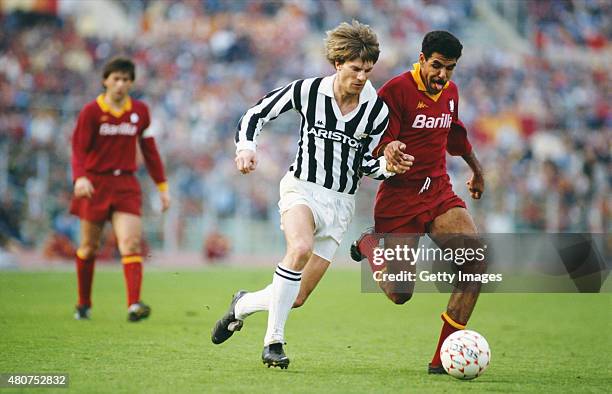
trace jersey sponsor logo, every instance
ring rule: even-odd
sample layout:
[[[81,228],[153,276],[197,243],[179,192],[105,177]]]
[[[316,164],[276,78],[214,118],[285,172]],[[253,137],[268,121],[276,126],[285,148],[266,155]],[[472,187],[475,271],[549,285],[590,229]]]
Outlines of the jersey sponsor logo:
[[[413,121],[412,128],[425,128],[429,129],[440,128],[450,128],[452,121],[452,116],[446,113],[439,117],[427,117],[426,115],[422,114],[417,115]]]
[[[308,134],[319,138],[332,140],[333,141],[337,141],[348,145],[352,148],[357,149],[361,148],[361,144],[358,140],[339,131],[335,130],[328,130],[321,128],[316,127],[309,130]]]
[[[129,123],[122,123],[118,125],[106,123],[103,123],[100,127],[99,131],[100,135],[106,136],[119,135],[132,136],[136,135],[138,129],[137,126]]]
[[[419,101],[417,105],[416,109],[419,109],[428,108],[428,105],[421,101]]]

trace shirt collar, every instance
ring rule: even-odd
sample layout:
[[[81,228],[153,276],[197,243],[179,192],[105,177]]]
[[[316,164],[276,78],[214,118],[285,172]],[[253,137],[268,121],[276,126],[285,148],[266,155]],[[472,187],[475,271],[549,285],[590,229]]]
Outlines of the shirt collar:
[[[104,98],[104,94],[100,94],[96,99],[96,101],[101,110],[106,113],[109,113],[115,117],[120,118],[126,111],[131,111],[132,107],[132,102],[130,97],[128,96],[122,108],[118,111],[113,110],[106,102]]]
[[[442,90],[438,94],[434,95],[429,94],[422,80],[420,72],[420,63],[413,63],[413,69],[409,72],[411,72],[413,79],[417,85],[418,90],[423,92],[434,101],[437,101],[442,93],[443,90],[449,86],[449,82],[447,81]]]
[[[318,92],[330,97],[334,99],[333,84],[336,77],[336,74],[334,74],[323,78],[318,88]],[[368,80],[360,94],[359,99],[359,106],[363,103],[377,98],[377,94],[375,89],[370,81]]]

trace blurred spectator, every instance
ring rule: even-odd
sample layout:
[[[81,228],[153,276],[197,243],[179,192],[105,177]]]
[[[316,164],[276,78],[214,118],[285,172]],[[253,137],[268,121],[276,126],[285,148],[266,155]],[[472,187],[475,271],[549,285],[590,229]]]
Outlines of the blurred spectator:
[[[230,251],[231,247],[231,243],[229,239],[216,229],[208,233],[204,241],[204,255],[207,261],[212,262],[217,260],[221,260],[227,257]]]
[[[464,39],[465,54],[461,59],[454,77],[462,93],[460,112],[487,172],[488,184],[484,200],[473,207],[479,225],[483,231],[609,231],[610,141],[612,91],[606,63],[592,53],[610,52],[610,2],[605,0],[539,1],[516,2],[516,7],[525,7],[532,49],[528,55],[511,52],[500,43],[490,49],[488,33],[470,34],[477,16],[471,0],[357,1],[153,1],[119,3],[138,35],[103,38],[81,33],[70,16],[39,17],[26,13],[0,14],[0,233],[22,242],[41,244],[52,228],[76,242],[78,224],[64,216],[72,186],[70,180],[70,138],[79,107],[100,93],[100,66],[114,54],[127,54],[137,61],[136,91],[151,107],[153,124],[176,201],[179,247],[189,240],[190,219],[211,217],[217,220],[244,218],[265,222],[276,222],[277,183],[293,159],[297,117],[285,116],[265,131],[261,137],[259,170],[255,177],[238,178],[233,161],[233,135],[239,118],[262,94],[299,77],[333,72],[318,48],[327,28],[354,17],[372,25],[380,37],[383,52],[372,77],[375,87],[410,67],[424,33],[432,29],[449,29]],[[463,193],[469,170],[460,160],[450,159],[448,165],[458,192]],[[570,48],[583,55],[567,56],[563,63],[549,59],[547,48]],[[357,219],[370,220],[371,201],[358,205]],[[371,196],[376,182],[363,181],[364,196]],[[145,213],[155,209],[154,202],[145,201]],[[152,188],[149,180],[142,187]]]
[[[72,243],[70,238],[60,233],[52,232],[47,239],[44,244],[43,249],[43,256],[47,259],[53,260],[54,259],[72,259],[76,253],[76,249]]]
[[[8,243],[10,241],[20,243],[18,244],[25,243],[21,232],[21,218],[20,216],[21,208],[16,200],[12,197],[11,193],[6,192],[0,199],[0,234],[3,241],[2,244]]]

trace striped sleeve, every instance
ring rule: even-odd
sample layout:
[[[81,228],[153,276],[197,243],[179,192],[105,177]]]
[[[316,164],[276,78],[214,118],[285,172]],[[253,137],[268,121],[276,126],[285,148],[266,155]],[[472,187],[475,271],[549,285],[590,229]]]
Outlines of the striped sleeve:
[[[241,118],[239,122],[235,138],[236,148],[236,152],[246,149],[256,151],[256,140],[264,125],[290,109],[296,108],[293,102],[293,91],[298,81],[295,81],[284,87],[274,90],[266,95],[255,105],[248,110]]]
[[[372,133],[364,140],[363,151],[363,158],[361,166],[361,171],[363,174],[375,179],[380,180],[388,178],[396,174],[388,171],[386,169],[387,162],[384,156],[375,159],[374,150],[378,145],[389,124],[389,111],[387,106],[383,103],[382,107],[374,121]],[[382,104],[382,100],[379,97],[379,99]]]

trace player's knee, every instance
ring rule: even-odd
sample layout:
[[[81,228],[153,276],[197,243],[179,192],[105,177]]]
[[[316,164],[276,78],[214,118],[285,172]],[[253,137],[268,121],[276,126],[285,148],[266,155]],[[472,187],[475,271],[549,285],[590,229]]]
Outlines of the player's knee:
[[[399,305],[405,304],[407,302],[412,298],[412,293],[390,293],[386,295],[388,296],[388,297],[394,304]]]
[[[84,244],[80,245],[77,251],[77,254],[81,259],[88,260],[95,257],[95,255],[98,249],[98,244],[94,243],[90,244]]]
[[[141,252],[141,240],[139,236],[129,236],[119,242],[122,255],[123,254],[136,254]]]
[[[310,257],[312,253],[313,246],[311,242],[305,241],[299,241],[295,242],[288,246],[288,255],[290,255],[294,261],[306,262]]]
[[[471,255],[458,256],[455,261],[461,271],[474,274],[478,273],[481,274],[486,272],[487,268],[487,252],[486,254],[487,247],[479,237],[475,236],[462,236],[460,238],[462,246],[456,250],[470,251]]]

